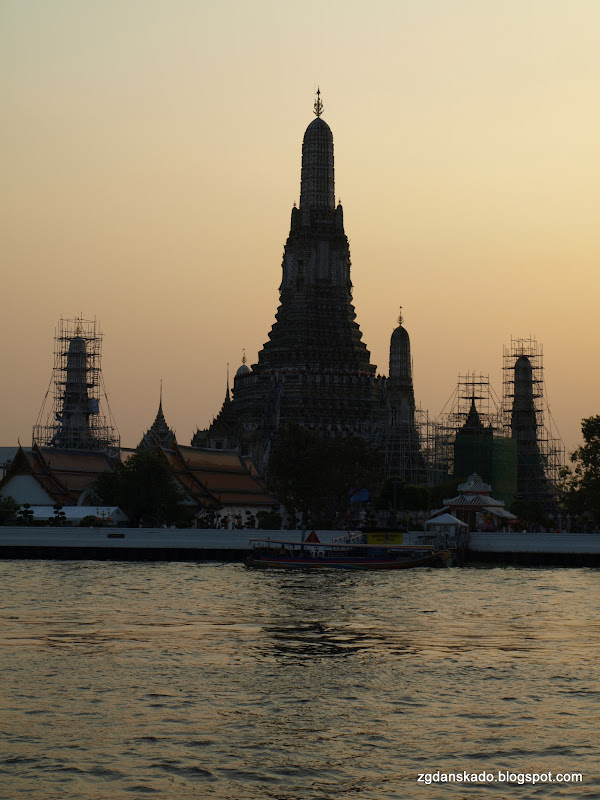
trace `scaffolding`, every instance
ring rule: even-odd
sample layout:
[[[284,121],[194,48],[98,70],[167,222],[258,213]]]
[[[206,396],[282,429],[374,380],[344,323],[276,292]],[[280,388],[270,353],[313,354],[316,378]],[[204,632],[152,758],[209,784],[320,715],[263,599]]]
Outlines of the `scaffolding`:
[[[452,462],[448,460],[448,449],[445,437],[445,431],[441,429],[438,421],[431,418],[427,410],[417,407],[415,413],[415,421],[418,432],[420,447],[426,470],[426,485],[433,486],[447,482],[450,478]]]
[[[434,485],[447,481],[452,477],[462,477],[467,464],[480,463],[485,478],[492,484],[494,495],[509,507],[515,498],[540,501],[549,513],[554,509],[560,470],[565,464],[565,449],[551,416],[547,403],[543,367],[543,349],[533,338],[525,339],[511,339],[510,347],[505,347],[503,357],[503,391],[501,399],[490,383],[489,376],[478,373],[459,374],[456,387],[437,418],[433,421],[425,411],[417,409],[415,416],[422,453],[427,466],[427,484]],[[526,357],[532,370],[525,364],[526,374],[532,378],[527,380],[530,412],[523,412],[523,396],[521,388],[518,393],[521,413],[515,416],[515,368],[521,355]],[[464,426],[470,418],[471,425]]]
[[[33,444],[42,447],[98,451],[114,454],[119,450],[120,440],[108,403],[101,370],[102,335],[95,320],[85,320],[81,316],[73,319],[60,319],[54,337],[54,364],[50,383],[33,429]],[[50,400],[51,408],[45,411]],[[103,412],[106,404],[107,413]]]
[[[438,456],[439,460],[448,465],[449,473],[455,474],[455,444],[457,435],[467,422],[474,406],[482,426],[482,434],[491,437],[499,435],[503,430],[501,401],[491,385],[488,375],[474,372],[463,374],[459,374],[456,387],[436,420],[436,433]]]
[[[518,493],[523,500],[538,500],[549,509],[553,505],[561,467],[565,465],[565,448],[551,416],[547,402],[543,363],[543,346],[532,338],[511,338],[510,346],[503,347],[503,386],[502,415],[505,435],[517,439],[519,480]],[[526,390],[515,391],[515,375],[518,363],[526,365]],[[517,416],[520,407],[527,403],[531,406],[529,429],[524,432]],[[527,410],[521,410],[521,416],[526,419]]]

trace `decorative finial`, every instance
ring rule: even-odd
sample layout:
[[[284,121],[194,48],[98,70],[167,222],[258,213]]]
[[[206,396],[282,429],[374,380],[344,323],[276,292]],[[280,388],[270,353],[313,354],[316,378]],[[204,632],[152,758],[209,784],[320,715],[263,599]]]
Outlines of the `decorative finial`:
[[[163,382],[161,378],[160,385],[160,391],[159,408],[162,409],[162,396]]]
[[[247,358],[246,360],[245,348],[243,348],[243,351],[242,364],[246,364]]]
[[[228,401],[230,398],[229,376],[229,362],[227,362],[227,369],[226,390],[226,400]]]
[[[404,321],[402,310],[402,306],[400,306],[400,311],[398,317],[398,323],[399,325],[403,325],[403,321]]]
[[[323,111],[323,104],[320,98],[320,88],[318,88],[316,93],[317,99],[314,104],[314,113],[319,119]]]

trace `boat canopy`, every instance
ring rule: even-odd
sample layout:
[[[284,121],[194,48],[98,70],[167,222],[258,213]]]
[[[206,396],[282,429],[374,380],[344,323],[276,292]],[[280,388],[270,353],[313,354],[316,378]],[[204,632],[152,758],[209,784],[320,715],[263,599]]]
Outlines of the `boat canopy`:
[[[425,530],[432,530],[436,531],[462,529],[468,530],[468,525],[452,515],[448,513],[444,513],[426,521],[424,525]]]

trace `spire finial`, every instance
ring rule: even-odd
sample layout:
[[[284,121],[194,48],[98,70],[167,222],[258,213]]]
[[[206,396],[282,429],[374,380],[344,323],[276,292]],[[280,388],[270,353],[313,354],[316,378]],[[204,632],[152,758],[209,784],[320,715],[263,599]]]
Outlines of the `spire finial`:
[[[246,358],[245,348],[243,348],[243,351],[242,364],[246,364],[247,359]]]
[[[314,113],[319,119],[323,111],[323,104],[320,98],[320,89],[319,86],[316,93],[317,99],[314,104]]]
[[[402,306],[400,306],[400,309],[398,317],[398,323],[399,325],[403,325],[403,321],[404,321],[402,310]]]
[[[163,382],[161,378],[160,383],[160,390],[159,409],[163,410],[162,409],[162,400]]]

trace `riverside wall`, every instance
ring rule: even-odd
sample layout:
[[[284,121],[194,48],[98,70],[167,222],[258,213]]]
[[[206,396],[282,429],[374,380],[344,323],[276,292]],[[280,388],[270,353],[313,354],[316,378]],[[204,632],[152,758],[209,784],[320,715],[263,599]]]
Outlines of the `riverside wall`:
[[[100,528],[61,527],[57,528],[39,527],[16,527],[0,527],[0,560],[8,558],[126,560],[203,561],[237,561],[245,559],[252,550],[251,539],[281,539],[298,542],[302,541],[302,531],[242,531],[232,530]],[[322,531],[317,532],[320,542],[329,542],[343,534],[339,531]]]
[[[260,531],[175,529],[87,528],[0,527],[0,559],[54,559],[193,561],[242,561],[252,551],[251,539],[268,539],[301,542],[302,531]],[[471,532],[468,541],[467,563],[511,564],[533,566],[600,566],[600,534],[568,533],[493,533]],[[344,532],[317,530],[320,542],[327,543],[341,536]],[[423,539],[424,533],[410,532],[403,536],[403,544],[416,544]]]
[[[496,533],[472,532],[469,536],[467,561],[491,563],[514,564],[528,566],[587,566],[596,567],[600,566],[600,534],[590,533]]]

